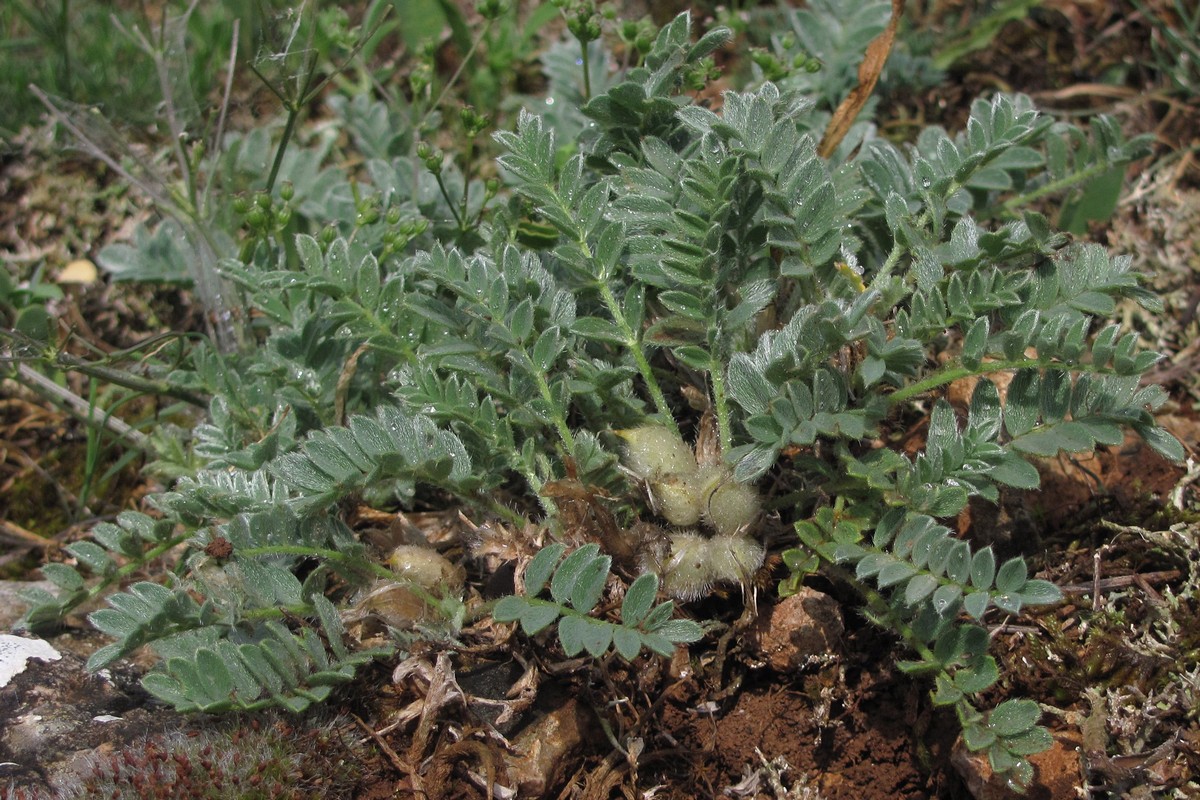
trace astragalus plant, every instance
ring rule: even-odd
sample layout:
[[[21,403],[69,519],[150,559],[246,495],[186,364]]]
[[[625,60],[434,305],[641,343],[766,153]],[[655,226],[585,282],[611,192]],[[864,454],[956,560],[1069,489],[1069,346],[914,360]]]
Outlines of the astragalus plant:
[[[550,75],[558,103],[577,99],[579,114],[521,114],[514,129],[496,134],[503,189],[478,216],[477,234],[448,243],[429,235],[446,223],[414,203],[426,162],[404,155],[372,161],[355,200],[375,210],[354,226],[264,243],[223,268],[253,303],[258,342],[254,351],[224,358],[202,347],[193,353],[191,385],[212,395],[212,414],[195,442],[209,465],[156,498],[157,518],[129,513],[67,550],[110,585],[151,558],[174,554],[171,573],[112,594],[91,619],[117,640],[92,659],[96,668],[145,644],[165,655],[146,688],[182,708],[304,706],[350,675],[365,656],[344,645],[334,588],[388,577],[345,524],[348,498],[384,505],[454,498],[513,529],[532,519],[568,545],[601,538],[628,578],[649,569],[681,600],[701,594],[678,551],[724,560],[699,576],[709,583],[747,580],[764,558],[756,531],[767,513],[795,528],[784,592],[817,569],[858,586],[871,619],[897,632],[912,655],[900,668],[932,676],[935,702],[956,708],[967,743],[1020,786],[1032,775],[1026,756],[1049,745],[1035,702],[1016,699],[982,710],[973,699],[999,679],[983,622],[992,609],[1010,614],[1060,597],[1052,583],[1031,579],[1020,556],[1003,560],[955,535],[954,520],[973,496],[996,502],[1001,488],[1035,489],[1037,458],[1119,444],[1129,428],[1169,459],[1183,450],[1151,417],[1165,394],[1138,381],[1157,359],[1110,318],[1123,298],[1157,309],[1124,258],[1056,233],[1046,215],[1090,180],[1144,152],[1102,117],[1086,131],[1040,114],[1023,95],[978,100],[961,133],[929,128],[911,145],[894,145],[861,121],[828,158],[817,152],[828,116],[806,95],[767,81],[716,96],[700,93],[729,34],[717,28],[693,43],[687,14],[662,28],[644,58],[581,95]],[[651,608],[653,581],[639,582],[619,626],[596,612],[611,562],[593,546],[555,566],[566,548],[557,545],[538,560],[530,590],[550,584],[552,600],[517,595],[499,608],[534,632],[561,618],[560,640],[569,651],[637,653],[697,638],[699,628],[667,625],[670,606]],[[45,621],[101,590],[66,564],[46,573],[67,591],[33,609],[31,621]],[[889,433],[927,416],[927,435],[914,455],[889,447]],[[564,511],[569,485],[595,505],[603,537]],[[650,428],[674,454],[648,461],[629,440]],[[975,380],[969,405],[955,409],[943,395],[952,381]],[[447,642],[463,619],[443,597]],[[460,183],[450,191],[483,203],[489,193]],[[745,510],[723,515],[721,497],[740,497]],[[299,617],[317,618],[318,629],[284,624]],[[609,62],[593,40],[591,64]]]

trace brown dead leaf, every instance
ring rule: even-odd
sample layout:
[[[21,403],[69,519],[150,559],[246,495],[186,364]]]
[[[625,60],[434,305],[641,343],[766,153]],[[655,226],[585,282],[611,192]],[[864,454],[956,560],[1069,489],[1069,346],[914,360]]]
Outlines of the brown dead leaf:
[[[875,38],[868,46],[858,72],[859,83],[841,103],[831,119],[819,146],[818,153],[823,158],[829,157],[845,136],[860,111],[872,93],[890,53],[899,22],[904,12],[905,0],[892,0],[892,14],[886,29]]]
[[[723,456],[716,422],[716,418],[711,409],[705,409],[700,421],[695,448],[696,459],[699,466],[719,466],[723,464]]]

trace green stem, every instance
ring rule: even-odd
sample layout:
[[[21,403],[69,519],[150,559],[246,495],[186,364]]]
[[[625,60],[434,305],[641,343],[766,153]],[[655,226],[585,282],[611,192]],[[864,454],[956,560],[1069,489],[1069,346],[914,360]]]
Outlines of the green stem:
[[[483,28],[473,42],[455,71],[447,83],[443,86],[436,99],[432,102],[416,128],[418,132],[423,129],[433,111],[438,108],[448,92],[457,82],[467,65],[472,59],[482,41],[490,31],[493,21],[487,20]]]
[[[527,521],[525,517],[492,497],[488,496],[476,498],[481,504],[495,515],[514,527],[520,528],[524,526]]]
[[[872,279],[872,285],[887,278],[898,263],[901,257],[908,248],[902,245],[897,240],[894,244],[892,249],[884,263]],[[930,223],[931,217],[928,207],[929,200],[927,196],[926,203],[926,208],[914,221],[914,228],[923,228]],[[951,181],[947,186],[942,194],[943,202],[954,195],[963,186],[959,182]]]
[[[721,450],[723,454],[728,453],[732,447],[732,436],[729,401],[725,388],[722,364],[714,357],[710,360],[709,371],[712,384]]]
[[[115,585],[120,586],[125,578],[134,573],[143,570],[148,563],[192,538],[193,532],[189,532],[163,541],[151,549],[144,552],[141,558],[135,558],[101,579],[87,590],[78,601],[70,603],[70,609],[86,604],[106,594],[109,587]]]
[[[663,392],[644,353],[639,335],[632,328],[624,314],[618,301],[610,286],[608,274],[597,274],[594,285],[601,295],[602,301],[623,337],[623,344],[633,357],[636,366],[645,383],[656,410],[664,423],[676,434],[680,433],[672,412]],[[576,242],[586,259],[591,260],[594,255],[583,234],[579,234]],[[568,205],[562,202],[556,194],[560,207],[568,216],[572,216],[572,211]]]
[[[468,141],[464,168],[462,173],[463,183],[463,188],[459,226],[461,233],[466,233],[469,228],[465,223],[468,217],[469,203],[470,171],[473,163],[474,145],[474,141]]]
[[[267,195],[271,195],[285,154],[295,131],[296,123],[305,105],[312,100],[315,89],[313,83],[317,66],[317,54],[314,48],[306,66],[306,72],[298,93],[290,100],[285,99],[280,92],[256,71],[260,78],[283,103],[287,111],[284,130],[277,148],[265,189]]]
[[[898,263],[901,257],[907,248],[903,246],[898,242],[895,242],[886,260],[872,278],[872,286],[881,283],[888,278]]]
[[[966,377],[980,376],[996,372],[1041,366],[1042,362],[1036,359],[1025,359],[1017,361],[998,361],[985,363],[974,369],[959,365],[941,370],[922,380],[902,388],[888,396],[889,405],[895,406],[941,386]]]
[[[556,503],[550,498],[542,494],[544,484],[533,465],[525,462],[518,455],[514,460],[514,469],[521,474],[537,499],[545,517],[543,522],[547,522],[558,516],[558,510]],[[518,515],[516,525],[524,526],[525,520]],[[552,528],[551,528],[551,536],[557,536]]]
[[[396,573],[380,564],[334,550],[297,545],[275,545],[241,549],[236,551],[237,556],[252,558],[265,555],[291,555],[320,558],[345,565],[359,571],[371,573],[376,577],[396,580]]]
[[[281,619],[288,613],[297,616],[309,616],[314,613],[313,606],[309,604],[300,604],[298,605],[261,608],[253,609],[245,609],[240,612],[241,619],[251,621],[275,619]]]
[[[463,230],[463,222],[456,205],[443,181],[440,171],[434,173],[435,178],[440,191],[447,204],[454,219],[460,230]]]
[[[571,457],[575,459],[576,444],[572,433],[561,410],[558,406],[552,393],[550,387],[543,374],[536,367],[526,354],[526,359],[529,363],[529,372],[533,377],[538,388],[539,393],[551,411],[555,428],[559,436]]]
[[[295,129],[296,122],[300,113],[299,105],[291,103],[286,106],[288,112],[280,142],[279,142],[267,181],[265,191],[269,196],[272,192],[285,154]]]
[[[624,338],[623,344],[631,354],[642,377],[657,411],[663,422],[678,436],[680,431],[665,397],[642,348],[640,338],[630,325],[607,281],[602,278],[596,284],[606,308]],[[585,243],[581,243],[585,248],[587,255],[591,255]]]
[[[340,64],[334,64],[330,74],[321,81],[314,83],[317,65],[317,50],[312,47],[311,34],[308,45],[311,50],[311,55],[306,68],[306,73],[300,89],[290,102],[251,65],[251,69],[259,78],[283,103],[288,112],[284,131],[273,162],[266,186],[266,193],[271,194],[285,153],[295,129],[295,124],[304,107],[314,100],[325,86],[337,75],[343,72],[383,24],[387,16],[385,12],[371,31],[364,36],[360,36],[345,61]]]
[[[999,372],[1031,368],[1051,367],[1076,373],[1086,373],[1096,375],[1114,375],[1113,369],[1097,368],[1090,364],[1077,364],[1069,365],[1058,362],[1048,362],[1033,358],[1016,360],[994,361],[983,363],[972,369],[960,364],[940,370],[922,380],[897,390],[888,396],[889,405],[894,406],[937,388],[963,378],[986,375]]]
[[[1050,182],[1028,193],[1015,196],[1004,202],[1001,208],[1008,213],[1021,206],[1026,205],[1048,195],[1054,194],[1070,188],[1075,185],[1086,182],[1111,169],[1116,165],[1107,160],[1091,165],[1077,173]]]
[[[200,408],[207,408],[208,404],[204,397],[166,382],[143,378],[121,370],[87,362],[75,356],[65,353],[57,353],[53,359],[53,366],[61,369],[76,371],[104,381],[152,396],[167,396],[182,400]]]
[[[584,102],[589,101],[591,96],[590,71],[589,56],[589,42],[580,39],[581,49],[581,61],[583,73],[583,98]]]

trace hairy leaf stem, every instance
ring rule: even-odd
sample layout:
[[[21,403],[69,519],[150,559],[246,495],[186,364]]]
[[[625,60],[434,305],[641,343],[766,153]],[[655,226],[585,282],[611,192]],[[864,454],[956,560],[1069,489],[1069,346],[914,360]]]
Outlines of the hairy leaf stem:
[[[162,541],[143,553],[141,557],[132,560],[105,576],[87,590],[84,599],[79,603],[73,603],[72,607],[88,602],[105,594],[107,589],[114,585],[120,586],[125,578],[145,568],[147,564],[187,541],[193,537],[194,531],[189,531]]]
[[[722,453],[728,453],[732,448],[732,432],[729,401],[725,387],[723,367],[722,363],[714,356],[710,361],[709,372],[712,383],[712,388],[720,442]]]
[[[645,384],[657,411],[662,420],[676,435],[680,434],[678,425],[643,350],[640,338],[630,325],[608,283],[601,278],[595,284],[600,293],[602,301],[624,338],[623,344],[632,356]],[[592,253],[585,249],[589,257]],[[587,243],[579,243],[585,247]]]
[[[904,387],[888,395],[889,405],[895,406],[939,387],[960,379],[1011,370],[1040,367],[1045,365],[1043,361],[1034,358],[1012,361],[996,361],[984,363],[975,368],[969,368],[960,364],[938,371],[922,380]],[[1078,365],[1071,368],[1076,371],[1085,371]]]
[[[558,405],[552,393],[544,374],[535,367],[530,359],[529,367],[540,395],[550,410],[554,426],[568,453],[575,459],[576,445],[574,437],[566,421],[563,411]]]
[[[208,404],[207,399],[200,395],[172,384],[166,381],[148,379],[114,368],[88,362],[67,353],[57,353],[54,359],[53,365],[61,369],[76,371],[107,382],[149,395],[173,397],[200,408],[207,408]]]
[[[1005,212],[1011,212],[1020,207],[1036,201],[1043,197],[1063,191],[1079,184],[1084,183],[1112,169],[1115,165],[1105,160],[1091,165],[1080,171],[1049,182],[1029,192],[1011,197],[1000,206]]]
[[[333,562],[345,565],[359,571],[371,574],[375,577],[394,580],[398,577],[395,572],[378,563],[336,550],[298,545],[272,545],[235,550],[235,555],[251,558],[266,555],[290,555],[321,558]]]

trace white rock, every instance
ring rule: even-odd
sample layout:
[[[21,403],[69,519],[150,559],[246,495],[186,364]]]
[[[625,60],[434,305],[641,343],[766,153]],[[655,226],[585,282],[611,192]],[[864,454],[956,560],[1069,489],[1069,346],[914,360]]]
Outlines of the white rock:
[[[27,638],[6,634],[0,634],[0,688],[6,687],[13,677],[26,669],[27,662],[31,657],[46,661],[52,661],[61,659],[61,654],[44,640]]]

